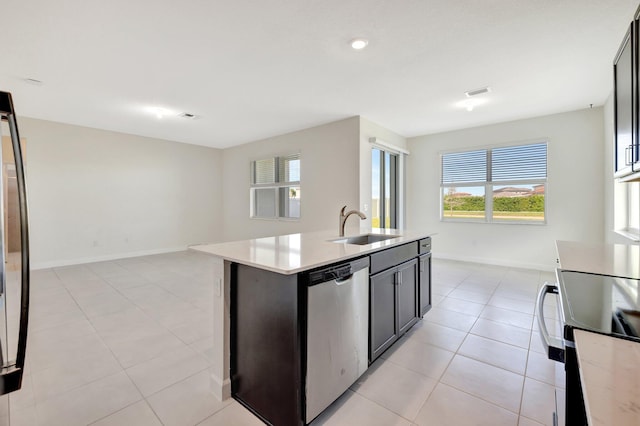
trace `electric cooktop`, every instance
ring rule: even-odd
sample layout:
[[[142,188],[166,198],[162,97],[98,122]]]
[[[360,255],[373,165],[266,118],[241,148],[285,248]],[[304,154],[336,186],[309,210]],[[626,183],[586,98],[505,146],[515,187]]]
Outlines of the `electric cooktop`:
[[[558,289],[561,304],[560,311],[564,328],[564,339],[573,341],[573,328],[578,328],[605,334],[623,336],[627,338],[640,341],[640,280],[599,275],[580,272],[567,271],[558,269],[556,273],[558,280]]]

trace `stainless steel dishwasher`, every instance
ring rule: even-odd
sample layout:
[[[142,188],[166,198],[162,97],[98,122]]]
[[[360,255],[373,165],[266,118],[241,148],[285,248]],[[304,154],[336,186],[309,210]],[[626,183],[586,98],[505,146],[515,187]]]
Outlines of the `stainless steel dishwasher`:
[[[368,369],[368,330],[369,300],[368,277],[369,258],[365,257],[309,273],[307,308],[306,407],[306,422],[309,423],[351,386]]]

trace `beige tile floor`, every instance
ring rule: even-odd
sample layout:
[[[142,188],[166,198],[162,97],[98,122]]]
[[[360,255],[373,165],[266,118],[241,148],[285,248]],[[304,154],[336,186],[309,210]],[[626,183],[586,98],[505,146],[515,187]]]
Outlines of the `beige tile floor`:
[[[218,402],[209,391],[209,370],[212,353],[212,306],[211,267],[208,257],[190,251],[34,271],[32,281],[32,305],[26,369],[23,389],[9,396],[12,426],[133,425],[261,425],[255,417],[233,400]],[[551,273],[466,263],[435,260],[433,266],[433,309],[407,335],[373,364],[367,373],[315,421],[314,425],[550,425],[557,391],[560,407],[564,397],[564,373],[561,365],[545,359],[533,314],[536,291],[543,282],[554,278]],[[549,324],[554,325],[555,309],[551,300],[545,312]]]

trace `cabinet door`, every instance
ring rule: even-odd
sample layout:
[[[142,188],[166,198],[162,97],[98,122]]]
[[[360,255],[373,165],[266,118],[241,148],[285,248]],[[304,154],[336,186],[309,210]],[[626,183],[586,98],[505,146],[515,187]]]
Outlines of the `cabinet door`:
[[[614,61],[614,111],[615,145],[614,157],[615,161],[615,177],[621,177],[631,173],[633,164],[638,161],[637,121],[635,115],[637,113],[635,103],[637,99],[636,94],[636,80],[634,63],[636,44],[636,25],[635,20],[629,28]]]
[[[394,342],[397,338],[396,313],[396,268],[393,268],[370,277],[370,362],[372,362]]]
[[[400,336],[416,323],[419,317],[418,312],[417,298],[418,292],[418,263],[416,258],[399,266],[397,272],[397,294],[398,303],[397,307],[398,323],[398,335]]]
[[[420,316],[424,316],[431,308],[431,253],[421,256],[419,259],[419,312]]]

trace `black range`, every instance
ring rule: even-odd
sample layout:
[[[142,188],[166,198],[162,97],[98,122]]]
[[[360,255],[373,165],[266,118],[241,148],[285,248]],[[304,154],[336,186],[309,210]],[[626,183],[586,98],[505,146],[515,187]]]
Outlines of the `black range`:
[[[537,314],[541,337],[549,358],[556,361],[564,362],[566,375],[566,425],[586,425],[586,419],[574,339],[574,329],[581,329],[640,342],[640,280],[569,271],[556,269],[557,284],[545,284],[538,295],[537,306]],[[544,322],[544,299],[549,294],[557,294],[559,301],[558,308],[562,330],[562,339],[551,337]]]

